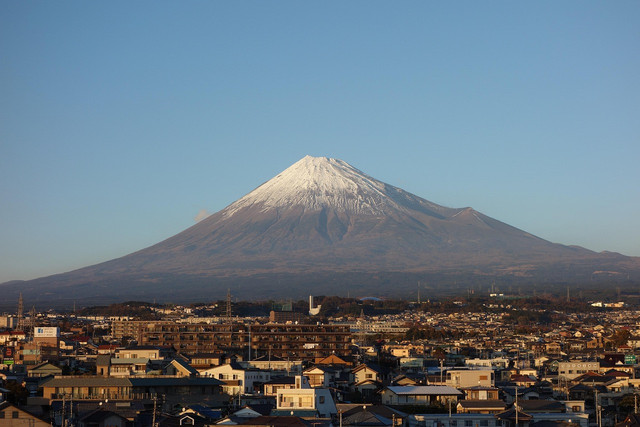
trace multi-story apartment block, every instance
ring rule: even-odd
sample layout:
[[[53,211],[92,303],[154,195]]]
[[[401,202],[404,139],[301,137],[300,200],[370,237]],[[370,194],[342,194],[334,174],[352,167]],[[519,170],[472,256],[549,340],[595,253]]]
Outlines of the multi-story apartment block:
[[[177,352],[184,354],[213,353],[221,351],[242,353],[251,358],[267,355],[292,360],[310,360],[331,355],[345,356],[350,353],[351,333],[347,325],[287,324],[257,324],[253,325],[233,324],[181,324],[169,322],[147,322],[145,327],[140,327],[141,344],[156,346],[173,346]],[[128,326],[120,325],[121,330],[126,330]]]

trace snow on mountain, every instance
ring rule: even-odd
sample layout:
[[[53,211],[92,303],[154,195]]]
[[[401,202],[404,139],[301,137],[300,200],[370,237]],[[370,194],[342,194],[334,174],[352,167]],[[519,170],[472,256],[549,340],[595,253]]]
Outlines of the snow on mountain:
[[[615,271],[640,278],[640,259],[613,254],[597,254],[582,248],[565,246],[549,242],[469,208],[447,208],[375,179],[341,160],[307,156],[224,209],[206,217],[191,227],[154,245],[122,257],[73,271],[0,288],[0,294],[7,296],[20,290],[35,295],[48,303],[53,299],[78,298],[88,300],[162,298],[172,301],[178,295],[199,300],[224,296],[230,287],[242,286],[245,297],[267,299],[305,295],[313,288],[338,294],[349,290],[364,294],[405,295],[414,290],[416,280],[429,281],[448,290],[458,279],[464,284],[499,279],[503,284],[557,280],[592,281],[594,271]]]
[[[404,210],[407,203],[420,205],[429,210],[441,213],[450,210],[414,196],[398,188],[377,180],[341,160],[324,157],[313,157],[307,155],[284,171],[229,206],[224,211],[224,217],[229,217],[243,208],[253,206],[260,206],[262,211],[300,206],[308,210],[318,210],[329,208],[337,212],[356,214],[385,215],[394,210]]]

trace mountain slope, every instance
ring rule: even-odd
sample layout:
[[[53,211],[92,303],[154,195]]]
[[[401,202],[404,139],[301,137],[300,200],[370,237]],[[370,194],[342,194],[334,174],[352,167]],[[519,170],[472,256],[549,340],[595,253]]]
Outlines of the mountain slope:
[[[226,208],[180,234],[131,256],[145,269],[153,270],[170,268],[176,271],[186,267],[193,272],[204,272],[214,268],[218,271],[233,272],[240,266],[245,270],[239,274],[285,268],[288,272],[304,269],[392,270],[396,271],[467,264],[470,258],[480,263],[492,263],[497,255],[504,261],[531,260],[536,257],[590,255],[590,251],[553,244],[486,216],[470,208],[454,209],[441,206],[374,179],[340,160],[307,156],[283,172]]]
[[[307,156],[245,196],[190,228],[160,243],[121,258],[71,272],[26,283],[23,287],[47,286],[53,289],[75,289],[76,294],[97,296],[112,289],[138,296],[173,290],[177,284],[210,295],[221,295],[221,287],[234,282],[242,282],[255,289],[254,297],[262,290],[266,297],[276,297],[291,293],[292,284],[319,281],[321,277],[332,278],[341,290],[369,280],[373,287],[380,274],[469,274],[479,277],[524,277],[548,279],[559,271],[562,280],[588,277],[596,269],[637,269],[638,260],[615,254],[597,254],[586,249],[551,243],[468,208],[449,209],[372,178],[341,160]],[[282,277],[287,277],[285,289],[273,284],[282,281]]]

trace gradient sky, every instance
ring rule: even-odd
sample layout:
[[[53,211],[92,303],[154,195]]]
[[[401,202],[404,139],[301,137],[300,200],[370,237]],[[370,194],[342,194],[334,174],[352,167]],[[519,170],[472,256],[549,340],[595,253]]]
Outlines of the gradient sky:
[[[340,158],[376,178],[448,207],[470,207],[550,241],[640,256],[640,1],[443,2],[312,1],[102,1],[5,1],[0,4],[0,281],[27,279],[70,270],[118,257],[158,242],[194,224],[198,211],[218,211],[308,154]]]

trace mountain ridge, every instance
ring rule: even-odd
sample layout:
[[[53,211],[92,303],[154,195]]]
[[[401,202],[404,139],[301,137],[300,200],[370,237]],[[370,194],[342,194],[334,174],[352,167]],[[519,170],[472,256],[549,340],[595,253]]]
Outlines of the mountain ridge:
[[[241,198],[183,231],[156,244],[122,257],[69,272],[25,282],[20,287],[35,289],[40,286],[64,290],[75,289],[77,294],[98,296],[106,290],[94,284],[106,283],[123,296],[134,288],[144,293],[158,291],[153,283],[164,283],[169,287],[191,282],[198,283],[197,289],[207,294],[220,294],[222,284],[234,279],[254,283],[255,289],[273,289],[273,298],[296,290],[271,288],[278,277],[300,276],[300,281],[342,275],[345,289],[357,284],[354,273],[373,281],[379,274],[458,274],[482,278],[490,277],[571,280],[583,280],[595,271],[640,272],[640,259],[607,253],[599,254],[584,248],[553,243],[483,214],[470,207],[452,208],[439,205],[374,178],[341,160],[324,157],[306,156]]]

